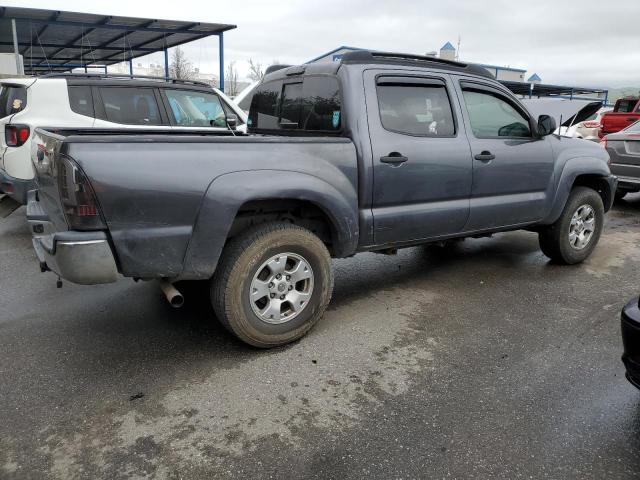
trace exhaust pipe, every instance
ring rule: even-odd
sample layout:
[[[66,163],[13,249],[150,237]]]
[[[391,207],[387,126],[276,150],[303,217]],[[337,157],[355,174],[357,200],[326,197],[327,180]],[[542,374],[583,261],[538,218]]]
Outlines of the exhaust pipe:
[[[175,288],[173,284],[163,278],[160,282],[160,287],[170,305],[175,308],[181,308],[184,304],[184,298],[182,294]]]

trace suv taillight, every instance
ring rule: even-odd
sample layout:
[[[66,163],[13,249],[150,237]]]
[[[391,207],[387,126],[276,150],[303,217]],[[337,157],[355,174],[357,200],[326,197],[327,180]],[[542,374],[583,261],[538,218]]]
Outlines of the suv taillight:
[[[95,194],[86,176],[74,161],[61,155],[56,160],[58,187],[64,213],[70,228],[77,230],[98,230],[106,228],[104,221],[102,220],[99,208]]]
[[[29,138],[30,134],[30,130],[29,126],[25,125],[5,125],[5,142],[7,146],[12,147],[18,147],[23,145]]]

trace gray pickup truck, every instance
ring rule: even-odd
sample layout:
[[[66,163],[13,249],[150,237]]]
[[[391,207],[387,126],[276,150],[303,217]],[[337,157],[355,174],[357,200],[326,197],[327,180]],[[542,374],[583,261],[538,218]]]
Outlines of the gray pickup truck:
[[[319,320],[331,298],[333,283],[330,257],[347,257],[363,251],[394,252],[397,248],[519,229],[538,231],[542,251],[555,262],[571,264],[585,260],[596,246],[616,188],[605,150],[592,142],[554,136],[555,120],[544,115],[534,119],[518,99],[481,68],[427,57],[384,53],[356,52],[345,55],[339,63],[290,67],[267,75],[252,99],[248,123],[249,135],[229,135],[38,129],[33,141],[32,154],[39,189],[30,192],[27,215],[34,235],[33,243],[43,271],[51,270],[73,283],[90,284],[113,282],[120,275],[137,279],[159,279],[169,293],[173,283],[184,280],[209,281],[211,301],[219,321],[242,340],[257,347],[273,347],[300,338]]]

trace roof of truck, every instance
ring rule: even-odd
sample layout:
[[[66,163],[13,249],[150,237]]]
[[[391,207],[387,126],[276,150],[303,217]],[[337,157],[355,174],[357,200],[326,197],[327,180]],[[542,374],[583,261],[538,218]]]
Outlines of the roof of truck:
[[[484,68],[477,65],[431,57],[400,53],[380,52],[361,50],[344,53],[340,61],[307,64],[285,68],[266,75],[264,81],[273,80],[304,74],[336,74],[341,65],[368,64],[409,66],[424,68],[431,68],[443,70],[448,70],[494,79],[496,78]]]

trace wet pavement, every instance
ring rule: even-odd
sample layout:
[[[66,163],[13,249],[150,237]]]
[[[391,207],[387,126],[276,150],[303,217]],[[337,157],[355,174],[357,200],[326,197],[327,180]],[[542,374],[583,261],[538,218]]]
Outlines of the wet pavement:
[[[636,478],[640,473],[640,392],[626,382],[620,358],[619,311],[629,298],[640,293],[640,195],[616,205],[595,254],[583,265],[568,267],[550,264],[538,249],[536,234],[524,232],[507,233],[446,247],[420,247],[403,250],[396,256],[365,254],[334,262],[336,277],[334,297],[326,316],[309,335],[293,345],[269,351],[254,350],[233,339],[214,320],[206,302],[193,293],[182,310],[172,310],[155,284],[123,280],[113,285],[85,287],[68,284],[58,291],[53,274],[39,274],[22,208],[0,224],[0,478],[335,478]]]

